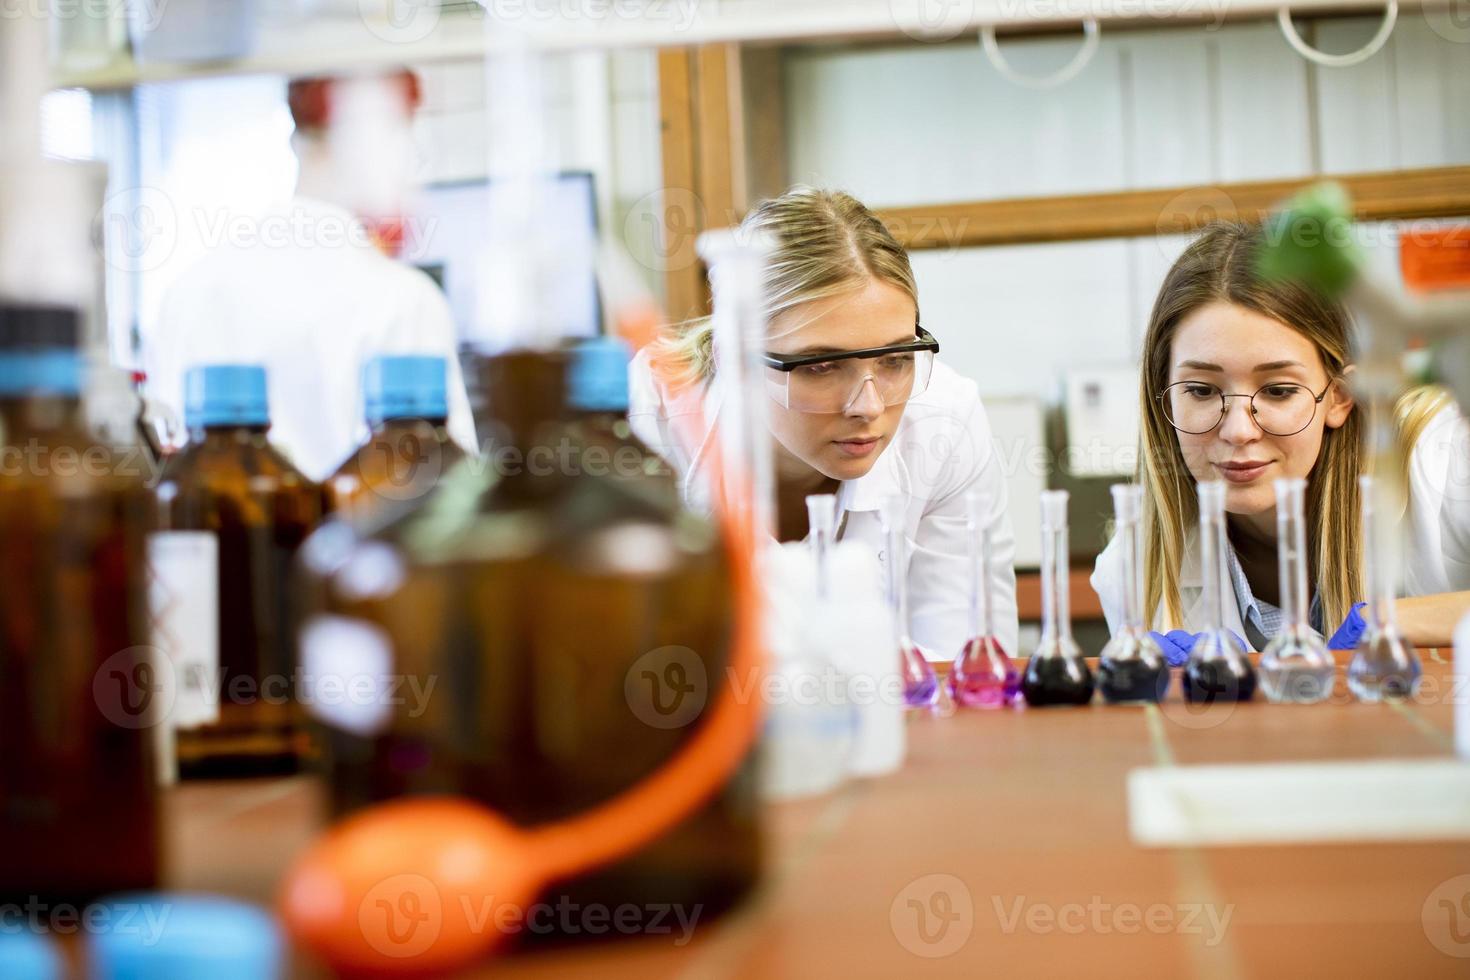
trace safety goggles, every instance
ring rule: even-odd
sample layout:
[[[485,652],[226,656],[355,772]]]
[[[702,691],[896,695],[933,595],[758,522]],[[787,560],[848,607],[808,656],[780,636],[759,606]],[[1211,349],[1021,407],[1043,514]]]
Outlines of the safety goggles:
[[[870,381],[885,406],[901,405],[927,389],[939,344],[932,334],[916,324],[916,341],[882,347],[840,352],[799,355],[765,354],[768,393],[782,406],[791,410],[817,414],[839,414],[846,411]]]

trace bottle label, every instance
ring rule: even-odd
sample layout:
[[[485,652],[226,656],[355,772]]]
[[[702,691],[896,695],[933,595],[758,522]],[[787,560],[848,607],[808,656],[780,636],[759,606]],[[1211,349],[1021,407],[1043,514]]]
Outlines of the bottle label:
[[[169,531],[152,534],[149,540],[149,560],[152,571],[150,602],[155,645],[167,658],[171,669],[164,672],[174,689],[173,708],[170,720],[175,728],[191,728],[219,721],[219,639],[218,538],[210,531]]]

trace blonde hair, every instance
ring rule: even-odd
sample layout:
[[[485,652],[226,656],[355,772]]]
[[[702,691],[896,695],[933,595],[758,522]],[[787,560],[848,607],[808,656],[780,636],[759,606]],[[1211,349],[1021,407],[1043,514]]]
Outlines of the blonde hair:
[[[1184,625],[1178,581],[1186,530],[1197,522],[1197,494],[1174,430],[1166,418],[1158,394],[1168,384],[1170,351],[1176,327],[1193,310],[1221,301],[1249,309],[1292,327],[1316,345],[1330,379],[1339,383],[1350,361],[1349,320],[1343,307],[1302,286],[1265,280],[1256,273],[1256,258],[1264,237],[1259,226],[1220,221],[1207,226],[1169,270],[1153,308],[1143,346],[1140,397],[1142,415],[1139,480],[1144,487],[1144,615],[1161,609],[1168,626]],[[1362,594],[1359,475],[1364,461],[1362,412],[1353,410],[1340,428],[1324,430],[1322,447],[1309,477],[1307,496],[1308,552],[1325,624],[1339,623]]]
[[[1421,385],[1404,393],[1395,404],[1394,415],[1403,470],[1399,475],[1407,489],[1412,451],[1431,420],[1453,400],[1451,394],[1443,388],[1435,385]],[[1407,506],[1408,493],[1403,498]]]
[[[765,317],[768,325],[781,315],[804,304],[860,289],[870,281],[880,281],[904,291],[918,307],[917,289],[907,253],[882,222],[865,205],[846,193],[796,186],[780,196],[760,203],[742,222],[741,230],[767,233],[775,244],[765,277]],[[678,325],[656,343],[651,356],[662,377],[674,384],[709,381],[714,375],[713,336],[708,317]]]

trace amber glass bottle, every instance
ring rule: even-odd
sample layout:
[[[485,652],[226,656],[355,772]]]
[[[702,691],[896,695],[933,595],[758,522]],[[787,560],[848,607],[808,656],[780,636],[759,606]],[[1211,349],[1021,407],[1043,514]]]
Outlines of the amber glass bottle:
[[[95,443],[81,424],[77,313],[71,309],[0,304],[0,549],[6,580],[0,591],[0,835],[6,850],[0,862],[0,906],[31,902],[80,904],[110,891],[155,887],[159,863],[153,727],[163,713],[150,652],[145,549],[149,502],[139,458]]]
[[[671,469],[664,460],[633,433],[628,418],[630,396],[628,370],[631,354],[626,344],[616,337],[600,337],[579,342],[573,350],[567,389],[572,435],[582,446],[580,468],[594,475],[613,475],[628,478],[655,477],[667,482],[668,491],[678,494]],[[668,506],[676,509],[677,501],[671,501]]]
[[[515,352],[483,361],[489,415],[478,427],[497,447],[482,461],[466,460],[419,509],[363,538],[340,522],[324,528],[304,549],[314,615],[303,628],[305,665],[334,664],[340,673],[392,674],[405,680],[374,709],[317,707],[333,811],[339,815],[368,803],[407,794],[452,792],[484,800],[518,822],[532,825],[576,813],[632,785],[670,756],[693,732],[712,685],[722,682],[733,618],[727,559],[712,525],[678,508],[665,478],[600,476],[575,463],[584,446],[569,427],[564,354]],[[704,809],[639,854],[573,882],[558,883],[542,901],[605,905],[679,903],[708,917],[733,903],[755,881],[761,851],[750,776],[742,772]],[[657,689],[673,664],[682,673],[682,688]],[[558,926],[526,938],[576,938]]]
[[[320,520],[320,491],[269,443],[265,369],[250,365],[214,365],[195,368],[186,375],[185,413],[191,441],[167,463],[157,495],[163,529],[154,548],[155,562],[164,551],[179,563],[163,574],[175,582],[212,580],[213,585],[180,599],[185,606],[212,593],[217,603],[211,631],[209,615],[181,615],[176,619],[174,660],[180,667],[177,747],[180,776],[236,776],[292,772],[306,746],[295,700],[296,665],[290,572],[298,547]]]
[[[390,355],[374,358],[364,366],[363,379],[365,413],[370,432],[368,439],[324,484],[329,510],[353,520],[368,519],[383,506],[420,499],[436,485],[440,476],[465,456],[461,448],[450,438],[447,426],[446,363],[443,357],[426,355]]]

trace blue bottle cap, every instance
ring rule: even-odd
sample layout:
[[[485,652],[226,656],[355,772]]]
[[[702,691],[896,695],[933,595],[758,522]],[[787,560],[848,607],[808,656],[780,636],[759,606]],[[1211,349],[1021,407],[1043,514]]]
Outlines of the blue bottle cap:
[[[62,976],[62,960],[53,942],[46,936],[26,931],[15,933],[0,931],[0,976],[8,980],[59,980]]]
[[[445,357],[432,355],[386,355],[373,358],[366,363],[363,374],[365,413],[368,424],[374,426],[388,419],[403,418],[442,419],[447,417],[446,375],[447,369]]]
[[[629,405],[628,367],[631,359],[631,351],[627,344],[615,337],[603,336],[580,342],[574,350],[569,376],[569,401],[572,407],[584,411],[610,411],[625,412]]]
[[[269,417],[265,368],[259,365],[206,365],[190,368],[185,377],[185,425],[190,428],[214,426],[256,426],[269,424]]]
[[[0,396],[12,396],[28,394],[50,394],[68,396],[78,395],[81,389],[82,359],[77,350],[68,348],[9,350],[0,348]]]
[[[89,977],[99,980],[277,980],[283,971],[283,942],[275,922],[265,911],[251,905],[215,896],[156,893],[116,896],[106,900],[90,914],[103,917],[94,925],[88,939]]]

